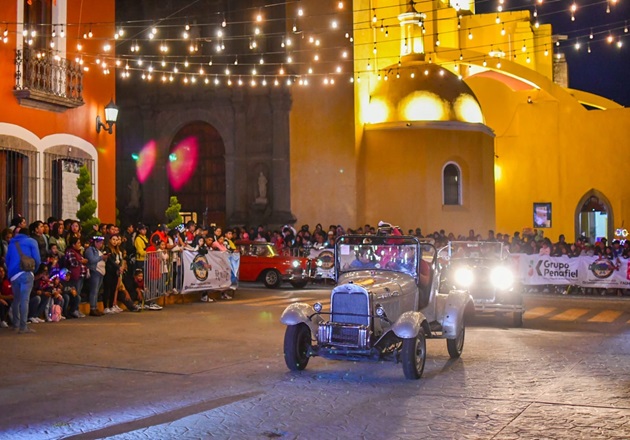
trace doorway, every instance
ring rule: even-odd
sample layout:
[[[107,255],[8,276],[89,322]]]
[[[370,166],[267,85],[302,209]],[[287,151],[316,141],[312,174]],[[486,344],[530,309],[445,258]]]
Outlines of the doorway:
[[[612,236],[612,227],[613,223],[611,207],[607,199],[599,192],[592,190],[580,200],[578,207],[576,226],[577,228],[576,237],[583,236],[587,238],[591,244],[598,241],[602,238],[609,240]]]
[[[176,134],[171,143],[169,151],[169,162],[180,160],[181,152],[191,150],[182,150],[182,144],[194,140],[190,145],[196,145],[195,163],[190,166],[190,175],[184,176],[186,180],[180,180],[178,186],[171,181],[171,194],[177,196],[183,212],[197,219],[198,224],[205,227],[212,223],[225,227],[226,209],[226,193],[225,148],[223,140],[218,131],[208,123],[198,121],[187,124]]]

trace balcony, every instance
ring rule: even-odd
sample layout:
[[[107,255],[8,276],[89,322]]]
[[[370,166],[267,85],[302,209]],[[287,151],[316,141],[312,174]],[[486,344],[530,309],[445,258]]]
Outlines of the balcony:
[[[83,83],[83,73],[80,64],[61,58],[55,58],[51,51],[33,50],[26,48],[21,50],[16,50],[16,80],[14,93],[20,105],[27,107],[57,112],[63,112],[69,109],[76,108],[84,104],[82,95]]]

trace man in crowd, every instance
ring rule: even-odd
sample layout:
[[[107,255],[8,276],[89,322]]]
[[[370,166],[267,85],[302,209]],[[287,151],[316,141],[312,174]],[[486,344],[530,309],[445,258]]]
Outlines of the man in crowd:
[[[21,227],[20,232],[13,237],[9,244],[6,259],[8,274],[11,283],[14,296],[13,305],[13,327],[20,333],[35,333],[35,331],[27,326],[27,322],[29,311],[29,300],[34,282],[34,272],[41,264],[40,252],[36,241],[28,236],[28,229]],[[34,260],[34,268],[30,270],[23,270],[22,260],[22,256],[30,258]]]

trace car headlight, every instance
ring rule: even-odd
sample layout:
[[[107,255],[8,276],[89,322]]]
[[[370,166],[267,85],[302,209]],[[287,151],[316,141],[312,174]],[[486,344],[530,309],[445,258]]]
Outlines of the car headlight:
[[[386,317],[386,314],[384,309],[382,305],[380,304],[376,304],[375,307],[375,314],[379,317]]]
[[[460,267],[455,272],[455,281],[456,285],[462,287],[467,288],[471,286],[474,280],[473,272],[470,268],[466,267]]]
[[[298,268],[300,266],[300,262],[298,260],[294,260],[292,263],[292,265],[294,268]]]
[[[514,277],[512,271],[505,267],[496,267],[491,271],[490,278],[491,282],[494,287],[502,290],[509,289],[512,285],[514,281]]]
[[[323,307],[321,303],[317,302],[313,305],[313,308],[316,313],[320,313],[321,312]]]

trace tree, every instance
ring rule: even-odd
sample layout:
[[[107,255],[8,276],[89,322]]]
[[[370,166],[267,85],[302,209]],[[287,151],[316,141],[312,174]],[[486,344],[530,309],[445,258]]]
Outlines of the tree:
[[[79,193],[77,197],[80,207],[76,214],[77,217],[81,225],[83,233],[87,235],[91,235],[94,227],[100,225],[100,219],[94,216],[97,206],[97,202],[92,199],[92,181],[91,176],[86,166],[84,164],[79,171],[79,176],[77,179],[77,186],[79,190]]]
[[[166,210],[165,213],[167,220],[167,226],[169,229],[173,229],[182,223],[182,218],[180,214],[181,207],[176,196],[171,196],[170,199],[169,206]]]

